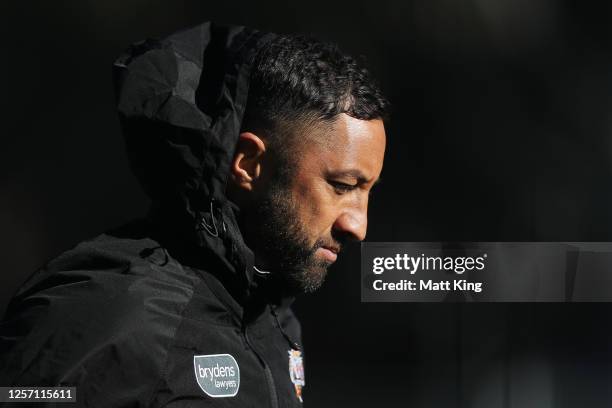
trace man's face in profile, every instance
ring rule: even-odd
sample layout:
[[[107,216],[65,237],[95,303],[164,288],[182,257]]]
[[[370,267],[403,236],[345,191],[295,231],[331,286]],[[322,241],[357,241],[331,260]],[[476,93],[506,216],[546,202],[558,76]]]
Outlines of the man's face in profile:
[[[257,195],[248,212],[248,243],[254,251],[258,262],[281,279],[288,290],[295,293],[315,291],[323,282],[328,268],[336,259],[346,241],[360,241],[365,238],[367,226],[367,213],[369,193],[381,174],[386,141],[383,122],[379,120],[360,120],[341,113],[333,123],[302,130],[308,133],[301,137],[286,159],[285,167],[271,176],[262,193]]]

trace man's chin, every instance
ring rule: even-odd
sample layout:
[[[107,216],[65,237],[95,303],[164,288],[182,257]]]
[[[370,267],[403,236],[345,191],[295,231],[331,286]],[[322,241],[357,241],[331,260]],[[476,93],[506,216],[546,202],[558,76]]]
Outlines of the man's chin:
[[[294,296],[314,292],[320,288],[323,284],[327,275],[328,268],[333,262],[323,260],[317,262],[309,267],[301,270],[286,274],[284,278],[284,286],[287,293]]]

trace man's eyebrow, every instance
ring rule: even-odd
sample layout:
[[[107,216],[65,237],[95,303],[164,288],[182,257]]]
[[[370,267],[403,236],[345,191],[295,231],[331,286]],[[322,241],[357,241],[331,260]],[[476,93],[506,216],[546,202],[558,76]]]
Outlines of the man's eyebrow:
[[[344,170],[334,171],[330,172],[329,176],[334,177],[350,177],[356,179],[359,184],[367,183],[369,180],[360,170],[356,169],[350,169],[348,170]],[[382,180],[379,178],[374,181],[373,185],[377,184]]]

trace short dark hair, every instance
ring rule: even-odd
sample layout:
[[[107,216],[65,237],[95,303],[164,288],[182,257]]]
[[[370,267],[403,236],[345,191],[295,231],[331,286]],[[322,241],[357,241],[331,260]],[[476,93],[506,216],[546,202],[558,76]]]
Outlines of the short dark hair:
[[[310,124],[316,121],[330,121],[342,113],[361,120],[387,119],[389,104],[367,70],[352,57],[343,53],[335,44],[323,42],[304,36],[282,35],[277,37],[260,49],[254,58],[250,78],[250,86],[245,116],[242,125],[242,130],[262,131],[272,139],[272,145],[279,144],[288,148],[286,140],[278,140],[277,136],[289,134],[297,126]]]

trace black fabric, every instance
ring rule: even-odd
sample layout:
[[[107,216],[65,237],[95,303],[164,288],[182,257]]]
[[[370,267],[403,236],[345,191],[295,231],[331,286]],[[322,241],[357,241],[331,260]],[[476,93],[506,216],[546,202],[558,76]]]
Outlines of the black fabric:
[[[75,246],[32,275],[15,295],[0,326],[0,386],[77,386],[77,407],[210,407],[282,407],[301,406],[289,373],[289,351],[300,347],[300,326],[289,307],[291,299],[281,299],[269,280],[253,271],[253,255],[242,239],[237,221],[238,208],[224,196],[230,161],[237,140],[248,92],[249,64],[254,53],[274,36],[245,28],[205,23],[163,39],[138,42],[115,62],[117,102],[132,168],[151,197],[154,207],[149,217]],[[236,397],[210,398],[198,387],[194,372],[194,355],[232,354],[240,369],[240,387]]]

